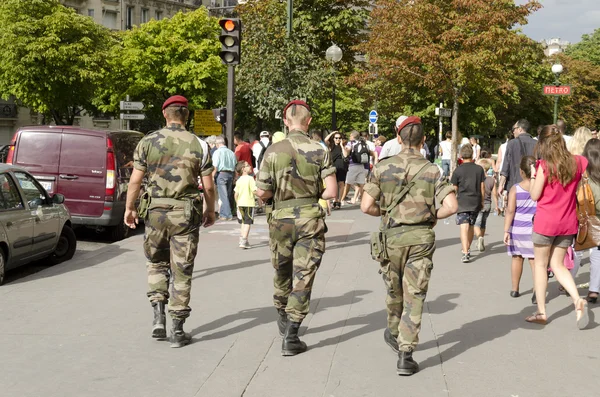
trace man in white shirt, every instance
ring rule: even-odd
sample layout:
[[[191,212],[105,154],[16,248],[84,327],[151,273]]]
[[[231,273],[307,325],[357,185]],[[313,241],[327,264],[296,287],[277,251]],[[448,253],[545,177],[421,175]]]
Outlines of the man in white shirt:
[[[381,152],[379,156],[379,161],[380,161],[388,157],[394,156],[400,153],[402,149],[402,145],[400,143],[398,138],[393,138],[387,141],[386,141],[382,148]],[[408,117],[403,115],[398,118],[395,124],[395,130],[397,133],[399,127]]]
[[[261,154],[263,154],[267,147],[271,146],[270,133],[267,131],[262,131],[260,134],[260,138],[252,147],[252,151],[256,166],[254,170],[255,175],[257,175],[260,167],[260,163],[262,160]]]
[[[439,148],[440,156],[441,154],[442,167],[445,177],[449,178],[450,176],[451,165],[452,153],[452,132],[448,131],[445,136],[446,140],[441,142]]]

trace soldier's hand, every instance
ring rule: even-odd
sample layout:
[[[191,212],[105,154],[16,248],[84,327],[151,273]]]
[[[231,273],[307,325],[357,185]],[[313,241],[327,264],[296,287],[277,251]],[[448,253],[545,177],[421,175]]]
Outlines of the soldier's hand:
[[[129,227],[132,229],[136,229],[136,226],[139,222],[137,211],[133,210],[126,209],[124,216],[124,223]]]
[[[211,226],[215,223],[216,218],[214,210],[212,211],[207,211],[205,210],[203,214],[203,218],[202,223],[203,227],[207,228]]]

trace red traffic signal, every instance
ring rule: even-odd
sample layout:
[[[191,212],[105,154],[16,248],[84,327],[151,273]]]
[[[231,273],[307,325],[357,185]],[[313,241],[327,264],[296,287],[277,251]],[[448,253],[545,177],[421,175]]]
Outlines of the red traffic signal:
[[[236,18],[225,18],[218,21],[222,29],[219,39],[222,44],[222,48],[219,54],[224,64],[229,65],[236,65],[240,63],[241,47],[240,45],[241,41],[241,32],[242,28],[240,19]]]

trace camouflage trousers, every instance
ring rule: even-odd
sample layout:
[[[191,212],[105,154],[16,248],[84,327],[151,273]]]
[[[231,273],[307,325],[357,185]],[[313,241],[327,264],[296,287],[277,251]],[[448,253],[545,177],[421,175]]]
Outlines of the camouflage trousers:
[[[433,231],[429,229],[423,229],[385,238],[389,260],[382,262],[380,272],[383,278],[387,291],[386,299],[388,326],[392,334],[397,337],[400,351],[410,352],[414,350],[418,344],[424,303],[427,293],[433,265],[432,259],[435,249],[435,236]],[[421,244],[414,244],[417,240]]]
[[[325,224],[323,218],[305,218],[303,219],[273,219],[270,223],[270,243],[272,263],[275,269],[274,284],[274,306],[278,309],[285,309],[289,319],[294,322],[301,322],[309,312],[310,298],[315,276],[325,250]]]
[[[158,302],[168,302],[169,313],[173,319],[183,319],[188,318],[191,310],[189,306],[194,261],[197,251],[199,236],[199,230],[197,225],[192,225],[185,219],[183,210],[163,210],[155,209],[148,212],[145,222],[145,230],[144,249],[147,260],[148,285],[149,289],[147,295],[151,303]],[[169,285],[172,279],[172,294],[169,293]]]

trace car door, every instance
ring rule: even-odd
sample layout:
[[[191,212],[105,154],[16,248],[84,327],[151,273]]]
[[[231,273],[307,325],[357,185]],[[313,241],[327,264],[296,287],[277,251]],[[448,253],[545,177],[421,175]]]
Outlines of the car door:
[[[73,216],[100,217],[103,213],[104,209],[107,150],[106,138],[98,135],[88,134],[81,132],[64,133],[61,144],[59,168],[59,192],[63,194],[66,199],[65,203]]]
[[[14,164],[30,172],[50,194],[58,192],[59,157],[62,137],[61,129],[55,129],[51,131],[22,131],[18,140],[15,156]]]
[[[14,181],[8,172],[0,173],[0,220],[4,225],[7,234],[6,239],[9,245],[9,252],[8,267],[13,267],[20,262],[31,256],[32,249],[34,222],[34,217],[24,204],[21,194]]]
[[[46,192],[39,183],[29,174],[22,171],[12,171],[20,187],[31,214],[34,218],[33,233],[32,255],[40,255],[54,250],[60,233],[60,209],[54,205]]]

